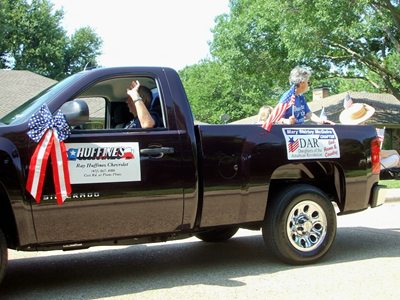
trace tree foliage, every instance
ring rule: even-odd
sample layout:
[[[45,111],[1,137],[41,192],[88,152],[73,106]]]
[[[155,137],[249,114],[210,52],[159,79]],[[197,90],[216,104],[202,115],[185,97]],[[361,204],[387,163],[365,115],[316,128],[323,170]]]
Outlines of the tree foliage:
[[[223,123],[220,118],[222,115],[226,114],[230,116],[230,122],[244,118],[258,113],[259,107],[265,104],[265,98],[260,96],[262,92],[252,77],[238,79],[233,76],[234,72],[227,67],[216,61],[212,61],[209,59],[204,59],[199,64],[186,67],[178,72],[181,78],[194,115],[195,120],[213,124],[219,124]]]
[[[29,70],[47,77],[58,80],[83,69],[86,63],[91,62],[96,65],[96,57],[101,54],[102,41],[90,27],[78,29],[72,37],[67,36],[65,31],[60,24],[64,16],[63,9],[53,11],[53,5],[47,0],[0,0],[0,15],[1,19],[0,24],[0,67],[4,68],[20,70]]]
[[[266,20],[262,11],[249,8],[249,4],[252,5],[252,1],[231,1],[230,14],[225,14],[215,17],[216,25],[212,30],[214,37],[213,41],[210,45],[210,49],[213,59],[205,59],[198,65],[187,67],[179,73],[190,100],[195,119],[209,123],[221,123],[220,114],[226,114],[230,116],[230,122],[257,114],[260,107],[266,104],[275,106],[288,81],[289,69],[296,64],[288,61],[287,56],[281,54],[287,52],[280,41],[279,32],[279,24]],[[208,93],[211,86],[213,93]]]
[[[399,40],[400,34],[400,13],[398,0],[285,0],[278,1],[269,0],[230,0],[231,13],[219,16],[216,20],[217,24],[213,29],[214,39],[211,45],[211,53],[214,58],[232,66],[239,73],[256,74],[268,84],[269,88],[282,87],[291,69],[297,65],[307,66],[311,68],[315,79],[328,86],[342,81],[337,79],[351,79],[365,82],[376,91],[391,93],[400,100],[400,72]]]
[[[102,40],[98,37],[96,35],[91,27],[85,27],[79,29],[75,31],[74,35],[67,40],[67,45],[64,54],[64,74],[72,74],[81,71],[87,63],[91,62],[92,66],[96,66],[96,57],[102,53],[98,50],[102,47]]]
[[[287,84],[288,74],[295,62],[288,59],[288,51],[281,39],[281,25],[278,19],[271,18],[265,10],[265,1],[254,1],[250,0],[236,1],[230,0],[230,15],[225,14],[221,15],[216,18],[216,25],[212,30],[214,38],[210,45],[210,51],[214,59],[219,60],[223,65],[228,65],[238,78],[242,78],[245,76],[258,76],[259,82],[268,86],[269,91],[281,86]],[[270,1],[272,7],[276,1]]]

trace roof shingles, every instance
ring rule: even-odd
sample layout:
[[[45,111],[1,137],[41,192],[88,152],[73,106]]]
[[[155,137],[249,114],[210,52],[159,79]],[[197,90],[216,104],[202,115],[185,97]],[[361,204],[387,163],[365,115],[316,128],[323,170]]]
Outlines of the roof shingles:
[[[369,119],[369,123],[383,126],[392,125],[400,125],[400,101],[396,99],[393,95],[387,94],[370,93],[362,92],[348,92],[354,103],[364,103],[370,105],[375,108],[375,114]],[[339,118],[340,114],[344,109],[343,102],[347,92],[308,102],[309,109],[319,116],[323,107],[325,107],[325,111],[328,117],[328,119],[336,123],[340,123]],[[257,121],[257,116],[253,116],[233,122],[230,124],[251,124]],[[305,124],[311,124],[312,122],[306,119]]]
[[[400,101],[396,99],[393,95],[388,94],[384,94],[360,92],[348,92],[354,103],[365,103],[375,108],[375,114],[369,119],[369,123],[380,125],[399,124],[400,122]],[[344,109],[344,99],[347,93],[346,92],[307,103],[310,109],[319,116],[323,106],[325,107],[325,111],[328,117],[328,119],[336,123],[340,123],[339,118],[340,114]]]
[[[0,70],[0,117],[2,117],[44,89],[56,83],[57,81],[45,77],[25,70]]]

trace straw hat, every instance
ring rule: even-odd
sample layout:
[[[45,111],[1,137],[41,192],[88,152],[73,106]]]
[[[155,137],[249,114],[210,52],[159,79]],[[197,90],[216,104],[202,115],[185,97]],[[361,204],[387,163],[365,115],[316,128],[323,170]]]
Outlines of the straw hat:
[[[375,110],[373,107],[363,103],[353,103],[350,107],[341,112],[339,119],[342,124],[346,124],[353,125],[362,123],[368,119],[374,114]]]

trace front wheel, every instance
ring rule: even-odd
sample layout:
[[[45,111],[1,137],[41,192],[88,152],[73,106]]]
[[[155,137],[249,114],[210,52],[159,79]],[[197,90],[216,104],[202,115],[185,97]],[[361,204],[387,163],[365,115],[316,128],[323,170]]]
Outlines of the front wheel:
[[[303,184],[299,184],[284,189],[279,193],[268,203],[266,217],[263,226],[263,238],[268,248],[281,260],[286,263],[296,265],[301,265],[314,263],[321,259],[329,250],[334,240],[337,228],[335,211],[332,204],[326,195],[319,189],[313,186]]]
[[[5,238],[2,231],[0,229],[0,283],[1,283],[6,272],[8,256],[6,239]]]

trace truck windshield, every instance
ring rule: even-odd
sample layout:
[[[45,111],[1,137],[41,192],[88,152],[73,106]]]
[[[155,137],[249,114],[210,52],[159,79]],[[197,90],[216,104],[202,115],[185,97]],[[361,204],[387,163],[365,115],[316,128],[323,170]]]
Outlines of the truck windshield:
[[[0,122],[7,125],[12,124],[19,124],[24,122],[29,119],[32,115],[38,111],[43,104],[49,103],[52,98],[62,92],[67,86],[80,79],[85,74],[81,73],[75,74],[44,90],[32,98],[22,104],[6,115],[0,119]]]

